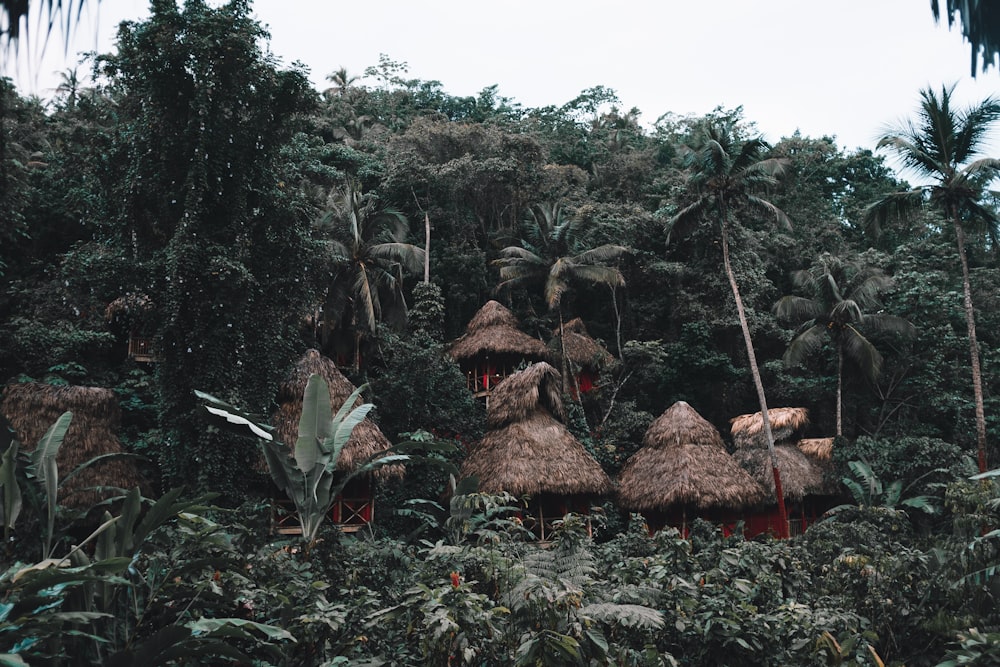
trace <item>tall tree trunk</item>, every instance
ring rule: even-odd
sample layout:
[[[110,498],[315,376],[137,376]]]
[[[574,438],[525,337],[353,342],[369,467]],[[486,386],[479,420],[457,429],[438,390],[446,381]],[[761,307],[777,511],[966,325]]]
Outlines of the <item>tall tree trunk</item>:
[[[843,353],[842,344],[838,342],[837,348],[838,350],[838,366],[837,389],[836,424],[836,436],[842,436],[842,415],[843,411],[842,396],[843,366]]]
[[[760,405],[765,436],[771,461],[779,516],[779,538],[787,538],[789,534],[788,518],[785,503],[778,460],[776,454],[764,389],[758,367],[743,304],[736,279],[731,265],[726,224],[727,213],[723,204],[722,208],[721,232],[724,267],[732,290],[745,343],[753,379]]]
[[[986,433],[984,404],[982,388],[982,377],[976,333],[974,310],[972,299],[968,264],[965,247],[965,235],[959,219],[957,210],[953,208],[950,212],[954,224],[963,279],[963,302],[967,324],[970,349],[970,356],[975,405],[977,441],[977,453],[979,472],[986,472],[987,468],[986,449]]]
[[[425,211],[425,248],[424,271],[424,283],[429,283],[430,267],[430,254],[431,232],[431,227],[429,219],[429,215]]]

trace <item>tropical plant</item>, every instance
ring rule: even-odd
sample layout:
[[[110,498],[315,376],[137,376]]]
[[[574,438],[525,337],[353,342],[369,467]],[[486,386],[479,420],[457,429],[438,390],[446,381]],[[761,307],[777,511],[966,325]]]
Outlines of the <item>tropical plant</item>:
[[[562,204],[555,202],[545,202],[530,209],[532,224],[528,228],[528,240],[523,241],[521,246],[509,246],[501,250],[501,257],[492,263],[499,267],[500,282],[495,291],[540,284],[543,288],[544,300],[549,310],[558,312],[561,342],[565,339],[563,332],[563,299],[576,283],[607,286],[613,291],[625,285],[625,279],[618,266],[608,264],[617,261],[629,251],[626,247],[613,244],[603,244],[589,249],[584,247],[580,236],[584,222],[579,218],[565,218]],[[567,368],[562,368],[563,383],[568,382]],[[566,356],[564,348],[561,357],[566,365]]]
[[[734,299],[763,420],[763,429],[771,458],[782,536],[787,535],[787,517],[780,477],[779,463],[775,452],[766,399],[746,315],[737,280],[731,264],[729,240],[730,226],[736,223],[735,214],[762,213],[773,217],[781,224],[789,226],[790,222],[784,212],[762,196],[765,191],[776,184],[786,165],[786,160],[764,157],[768,145],[759,137],[740,142],[737,128],[733,122],[724,120],[704,124],[696,145],[688,148],[684,161],[687,172],[685,184],[687,203],[670,218],[668,239],[693,224],[710,219],[718,224],[724,268]]]
[[[926,203],[940,212],[953,229],[962,273],[963,299],[968,335],[976,418],[977,453],[980,472],[986,471],[986,427],[979,348],[977,341],[966,244],[967,234],[987,233],[996,242],[999,220],[995,211],[984,204],[985,187],[1000,168],[1000,159],[979,157],[990,128],[1000,117],[1000,101],[991,97],[966,109],[953,109],[951,103],[954,87],[943,86],[939,95],[929,87],[920,92],[921,101],[915,122],[911,120],[885,135],[878,143],[879,148],[887,147],[900,159],[905,167],[920,176],[932,179],[934,183],[890,194],[870,205],[866,213],[867,223],[876,230],[892,219],[907,216]]]
[[[854,477],[844,477],[842,481],[849,491],[857,507],[865,508],[882,508],[893,510],[900,508],[916,509],[932,514],[939,510],[931,496],[922,495],[903,497],[904,492],[920,480],[916,480],[905,487],[902,480],[896,480],[886,485],[882,481],[873,471],[870,465],[864,461],[854,460],[847,464]],[[836,515],[842,508],[849,507],[843,505],[829,511],[831,516]]]
[[[331,194],[328,200],[328,210],[316,223],[317,229],[326,235],[332,266],[332,275],[328,285],[323,311],[325,332],[335,329],[349,329],[354,331],[354,368],[360,367],[360,346],[363,336],[374,336],[379,321],[405,322],[407,308],[403,291],[404,275],[420,273],[426,252],[417,246],[404,242],[407,232],[406,218],[401,212],[388,208],[381,208],[374,194],[363,192],[359,183],[352,180]]]
[[[195,394],[205,402],[203,406],[212,422],[222,427],[259,440],[271,477],[275,483],[294,503],[308,553],[317,541],[320,529],[336,498],[352,479],[369,474],[386,465],[397,465],[411,460],[410,451],[447,451],[450,446],[439,441],[413,441],[401,443],[371,458],[347,473],[338,472],[337,465],[342,451],[355,428],[374,406],[370,402],[355,406],[367,384],[355,390],[333,416],[329,387],[321,376],[314,374],[309,377],[304,393],[302,411],[298,426],[298,436],[293,453],[283,444],[273,439],[274,428],[262,422],[259,417],[246,413],[211,395],[199,391]],[[458,470],[443,460],[427,459],[440,465],[453,474]]]
[[[844,361],[850,360],[870,382],[876,382],[881,372],[882,356],[863,331],[909,334],[915,330],[907,320],[880,311],[873,313],[867,311],[880,307],[879,294],[891,286],[892,280],[878,269],[823,253],[809,270],[796,271],[792,275],[793,284],[810,295],[806,296],[786,295],[773,306],[778,319],[802,324],[785,351],[784,361],[787,366],[797,365],[819,350],[827,337],[831,337],[837,353],[836,436],[842,435]]]

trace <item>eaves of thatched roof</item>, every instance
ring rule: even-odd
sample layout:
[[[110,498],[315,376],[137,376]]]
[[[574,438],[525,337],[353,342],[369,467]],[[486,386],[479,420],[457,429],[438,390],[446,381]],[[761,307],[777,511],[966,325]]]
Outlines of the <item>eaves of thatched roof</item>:
[[[809,417],[807,408],[769,408],[768,413],[772,435],[775,443],[790,444],[796,442],[799,436],[809,423]],[[755,413],[742,415],[731,419],[731,432],[735,445],[739,448],[768,447],[764,435],[762,413],[759,411]]]

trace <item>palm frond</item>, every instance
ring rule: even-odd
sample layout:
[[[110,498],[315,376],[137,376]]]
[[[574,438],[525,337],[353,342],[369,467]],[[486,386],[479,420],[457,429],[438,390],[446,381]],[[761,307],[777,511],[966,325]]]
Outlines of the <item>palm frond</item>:
[[[845,356],[857,365],[862,372],[874,383],[880,375],[883,361],[882,356],[872,343],[859,331],[854,327],[849,325],[844,328],[840,342]]]
[[[371,258],[398,263],[410,273],[417,273],[422,269],[425,258],[425,253],[424,249],[411,244],[398,242],[389,242],[369,246],[366,250],[366,254]]]
[[[592,249],[586,250],[576,255],[572,259],[573,263],[578,265],[600,263],[617,260],[629,252],[629,249],[623,246],[610,244],[605,244]]]
[[[773,311],[778,319],[784,321],[792,323],[799,323],[820,317],[825,313],[822,304],[812,299],[793,295],[789,295],[781,298],[773,307]]]
[[[925,192],[924,188],[915,188],[911,190],[891,193],[870,205],[865,209],[863,218],[866,230],[877,238],[881,235],[882,229],[890,222],[905,219],[922,206]]]
[[[814,324],[795,336],[789,344],[783,357],[784,364],[789,367],[799,364],[821,348],[826,336],[826,327],[819,324]]]

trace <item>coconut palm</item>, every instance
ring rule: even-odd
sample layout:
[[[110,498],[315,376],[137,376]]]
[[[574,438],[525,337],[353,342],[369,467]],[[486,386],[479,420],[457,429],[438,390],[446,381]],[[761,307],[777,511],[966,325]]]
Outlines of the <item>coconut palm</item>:
[[[501,251],[501,257],[492,263],[500,267],[500,281],[495,290],[540,284],[544,286],[544,298],[549,310],[558,312],[561,340],[563,325],[562,299],[576,282],[607,286],[613,290],[625,286],[624,276],[619,268],[608,263],[618,261],[629,250],[622,245],[605,244],[589,249],[584,249],[578,236],[582,223],[577,219],[567,219],[559,203],[548,202],[534,206],[530,211],[533,224],[529,228],[530,240],[523,241],[523,246],[508,246]],[[563,368],[564,382],[568,374]],[[564,349],[562,356],[565,362],[566,355]]]
[[[879,269],[823,253],[809,270],[796,271],[792,275],[793,284],[810,296],[786,295],[773,306],[778,319],[802,325],[788,345],[784,358],[786,366],[797,365],[819,350],[827,338],[831,339],[837,352],[836,435],[842,435],[843,377],[845,360],[851,362],[871,382],[877,381],[882,369],[882,355],[862,332],[890,332],[910,334],[915,330],[905,319],[881,312],[864,312],[880,307],[878,296],[892,284],[892,279]]]
[[[790,225],[786,214],[762,196],[767,189],[776,184],[785,167],[786,160],[764,157],[768,145],[759,137],[740,142],[734,122],[724,119],[706,123],[701,128],[697,144],[688,148],[685,158],[687,203],[669,220],[668,244],[673,236],[691,225],[708,221],[718,224],[724,267],[733,295],[747,351],[750,368],[763,416],[763,427],[772,465],[782,534],[786,537],[788,528],[778,460],[774,446],[765,394],[742,300],[730,259],[729,230],[737,214],[765,214],[773,217],[781,224]]]
[[[363,193],[357,183],[348,182],[344,187],[334,192],[328,200],[328,210],[316,225],[326,235],[333,267],[324,310],[324,329],[352,329],[355,335],[355,367],[360,366],[360,342],[363,337],[374,335],[378,322],[384,319],[405,320],[406,305],[403,293],[404,274],[420,272],[424,259],[424,250],[403,241],[407,232],[407,219],[399,211],[379,207],[377,199],[371,193]]]
[[[963,277],[963,300],[969,340],[976,419],[978,464],[981,472],[986,470],[986,435],[980,362],[965,243],[967,234],[987,233],[996,241],[999,221],[995,212],[982,204],[985,186],[1000,170],[1000,159],[981,157],[980,151],[992,124],[1000,118],[1000,101],[992,97],[965,109],[953,109],[950,102],[954,87],[942,86],[940,97],[930,87],[920,92],[921,101],[916,118],[889,132],[878,143],[878,148],[887,147],[899,157],[905,167],[920,176],[933,179],[932,184],[890,194],[870,206],[866,213],[866,221],[875,231],[894,218],[904,217],[926,204],[938,210],[953,228]]]

